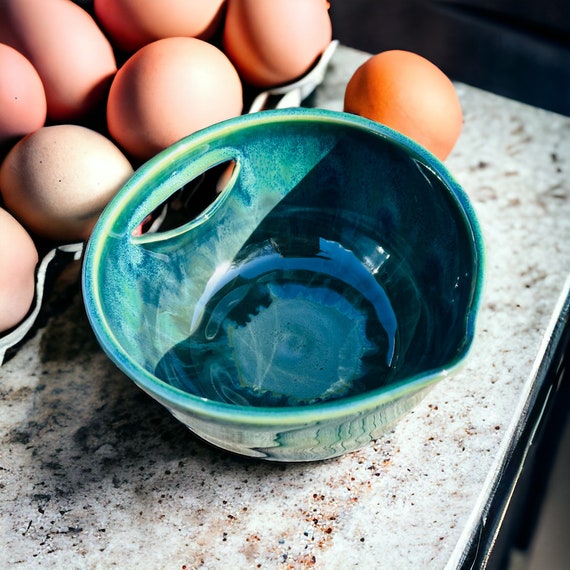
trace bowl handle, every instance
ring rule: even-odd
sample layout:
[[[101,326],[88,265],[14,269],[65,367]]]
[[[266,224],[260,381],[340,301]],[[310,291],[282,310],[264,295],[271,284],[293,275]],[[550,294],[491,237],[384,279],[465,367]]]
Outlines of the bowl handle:
[[[190,148],[184,144],[167,149],[149,161],[139,169],[127,183],[116,199],[123,201],[122,208],[114,209],[123,211],[114,220],[114,233],[129,238],[137,234],[137,230],[146,219],[162,209],[174,195],[186,185],[220,164],[235,162],[233,176],[224,182],[225,189],[231,185],[231,181],[243,163],[247,160],[244,154],[237,148],[230,146],[225,146],[218,148],[202,148],[194,142]],[[195,224],[189,224],[193,227],[207,220],[210,213],[224,192],[220,191],[218,196],[200,213],[194,218]],[[136,239],[145,241],[152,236],[145,234]]]

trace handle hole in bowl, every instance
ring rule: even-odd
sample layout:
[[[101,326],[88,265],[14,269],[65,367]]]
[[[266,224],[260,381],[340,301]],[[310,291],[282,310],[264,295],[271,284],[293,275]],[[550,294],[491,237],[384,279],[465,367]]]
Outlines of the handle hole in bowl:
[[[235,160],[229,160],[218,164],[205,171],[196,178],[186,183],[171,195],[164,203],[159,206],[138,225],[133,232],[133,236],[141,236],[145,234],[158,234],[168,232],[184,226],[203,215],[225,190],[230,188],[233,184],[232,180],[237,172]]]

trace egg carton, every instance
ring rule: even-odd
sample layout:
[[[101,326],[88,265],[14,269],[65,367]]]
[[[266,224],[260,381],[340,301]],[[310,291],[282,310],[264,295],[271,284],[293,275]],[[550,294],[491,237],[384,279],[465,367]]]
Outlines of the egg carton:
[[[18,347],[28,336],[36,324],[44,302],[49,285],[62,270],[66,266],[73,261],[79,260],[83,255],[84,243],[73,243],[58,246],[50,250],[42,258],[36,269],[35,294],[32,305],[26,317],[15,327],[0,335],[0,366],[11,355],[15,353]]]
[[[36,269],[35,297],[29,312],[22,322],[12,329],[0,334],[0,367],[9,358],[15,354],[21,345],[34,331],[38,324],[38,319],[52,283],[63,269],[72,262],[81,260],[84,250],[85,242],[59,245],[51,249],[42,258]],[[339,40],[333,40],[310,71],[299,80],[279,87],[263,91],[256,96],[247,112],[252,113],[268,109],[280,109],[297,107],[322,83],[329,63],[339,43]],[[197,188],[207,184],[203,179],[186,186],[173,196],[169,203],[164,205],[148,220],[142,221],[141,232],[154,232],[176,222],[180,216],[193,216],[197,213],[193,210],[197,205],[194,199]],[[200,194],[209,195],[202,187]]]

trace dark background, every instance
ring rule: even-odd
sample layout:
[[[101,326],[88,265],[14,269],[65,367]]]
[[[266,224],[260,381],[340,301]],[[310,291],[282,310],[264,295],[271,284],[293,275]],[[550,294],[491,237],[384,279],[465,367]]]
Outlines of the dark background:
[[[416,52],[431,60],[453,79],[514,99],[570,116],[570,0],[331,0],[330,12],[333,23],[333,35],[345,45],[373,53],[391,49],[404,49]]]

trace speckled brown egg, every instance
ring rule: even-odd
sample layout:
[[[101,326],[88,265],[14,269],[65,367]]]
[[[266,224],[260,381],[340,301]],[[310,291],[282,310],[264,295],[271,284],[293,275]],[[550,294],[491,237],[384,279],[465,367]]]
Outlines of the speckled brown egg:
[[[0,41],[13,47],[29,59],[42,80],[46,95],[48,117],[58,122],[71,121],[82,118],[102,102],[107,93],[110,82],[116,71],[116,60],[111,44],[86,10],[69,0],[3,0],[0,4]]]
[[[79,241],[87,239],[102,210],[133,172],[131,164],[114,143],[104,136],[90,129],[76,125],[55,125],[43,127],[19,141],[10,151],[0,167],[0,192],[8,210],[32,233],[57,241]]]
[[[45,93],[40,77],[31,63],[23,55],[13,48],[4,44],[0,44],[0,143],[21,137],[42,127],[45,123],[47,109]]]

